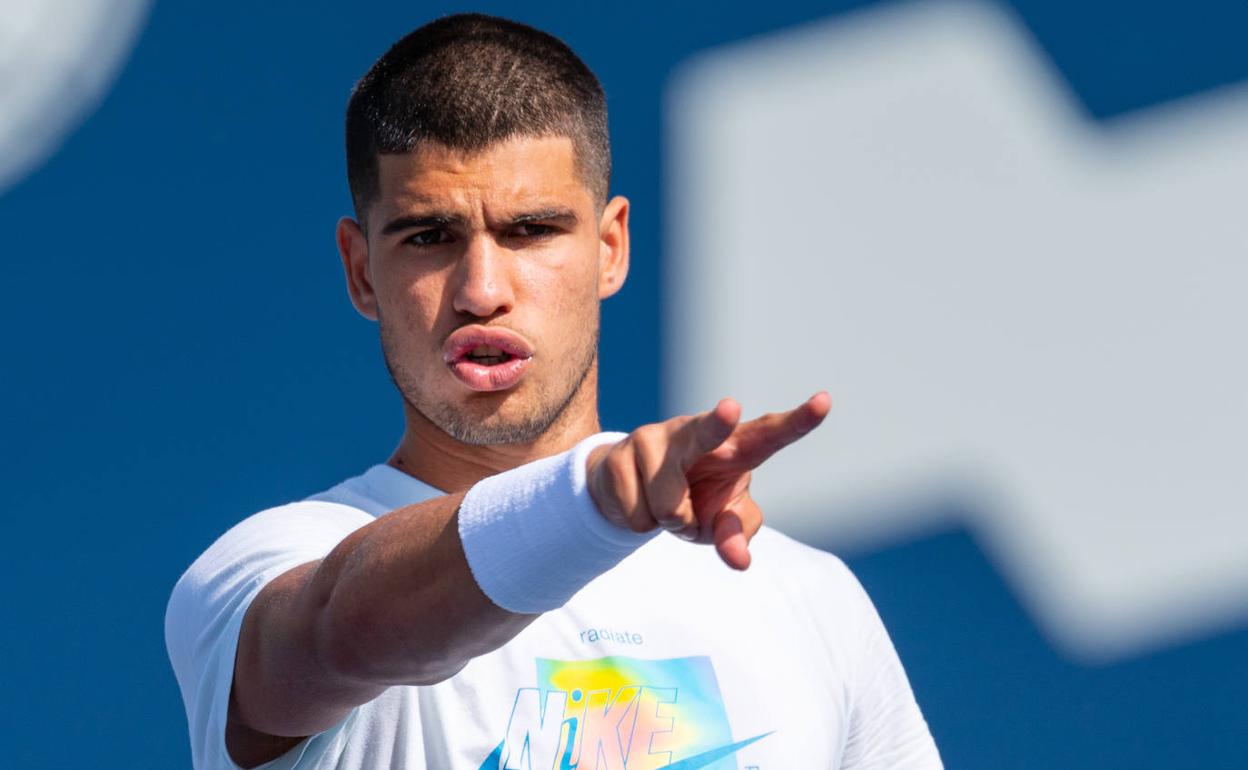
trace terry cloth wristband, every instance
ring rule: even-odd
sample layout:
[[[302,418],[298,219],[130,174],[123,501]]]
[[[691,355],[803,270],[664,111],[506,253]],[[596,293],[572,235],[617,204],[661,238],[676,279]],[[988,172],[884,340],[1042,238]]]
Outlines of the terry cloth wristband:
[[[571,450],[480,480],[462,499],[458,517],[458,529],[470,569],[481,590],[499,607],[517,613],[536,614],[561,607],[580,589],[652,538],[658,530],[641,534],[609,523],[599,512],[587,488],[586,458],[594,448],[623,440],[625,433],[599,433],[583,440]]]

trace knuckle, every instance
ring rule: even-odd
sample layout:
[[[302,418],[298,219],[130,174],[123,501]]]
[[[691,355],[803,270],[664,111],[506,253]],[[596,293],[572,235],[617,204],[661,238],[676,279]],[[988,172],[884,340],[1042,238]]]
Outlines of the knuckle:
[[[635,449],[638,467],[649,477],[653,477],[662,465],[665,444],[655,432],[648,432],[642,441],[637,442]]]
[[[603,465],[606,475],[606,479],[613,490],[618,494],[629,488],[634,477],[635,472],[632,463],[627,461],[623,454],[612,453],[604,460]]]
[[[635,429],[631,436],[638,445],[650,445],[656,442],[659,436],[663,432],[663,426],[658,424],[647,424]]]

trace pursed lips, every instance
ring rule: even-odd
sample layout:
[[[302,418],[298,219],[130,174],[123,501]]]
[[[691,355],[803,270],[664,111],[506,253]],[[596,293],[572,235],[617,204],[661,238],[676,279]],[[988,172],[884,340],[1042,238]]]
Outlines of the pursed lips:
[[[459,382],[476,391],[495,391],[507,389],[519,383],[524,376],[533,358],[533,346],[521,335],[508,329],[473,325],[458,329],[449,336],[443,347],[443,359]]]

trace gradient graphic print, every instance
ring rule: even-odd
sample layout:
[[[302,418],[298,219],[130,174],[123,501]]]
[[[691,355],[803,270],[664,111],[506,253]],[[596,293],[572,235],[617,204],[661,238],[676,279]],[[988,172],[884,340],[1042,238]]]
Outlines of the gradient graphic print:
[[[675,770],[736,770],[735,752],[768,734],[734,742],[711,661],[704,656],[657,660],[646,660],[619,656],[580,661],[537,659],[537,687],[518,689],[505,736],[479,770]]]

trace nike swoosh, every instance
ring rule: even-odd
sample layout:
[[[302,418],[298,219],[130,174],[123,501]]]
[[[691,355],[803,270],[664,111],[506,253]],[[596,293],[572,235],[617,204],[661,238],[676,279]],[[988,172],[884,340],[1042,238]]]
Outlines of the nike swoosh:
[[[720,759],[731,755],[743,748],[775,732],[771,731],[739,742],[712,749],[707,751],[665,766],[664,770],[693,770],[704,767]]]

